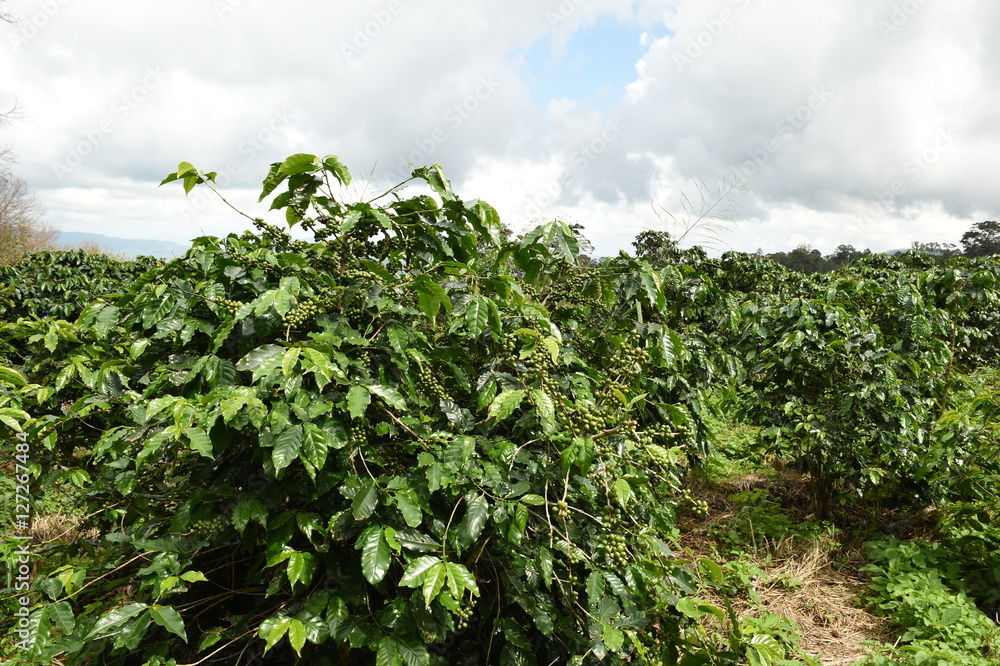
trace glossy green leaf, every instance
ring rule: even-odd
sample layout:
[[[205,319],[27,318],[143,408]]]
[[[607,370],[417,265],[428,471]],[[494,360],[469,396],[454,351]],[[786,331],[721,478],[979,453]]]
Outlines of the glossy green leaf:
[[[366,410],[371,401],[371,395],[368,389],[363,386],[352,386],[347,395],[348,410],[353,419],[358,419],[363,417]]]
[[[362,551],[361,561],[363,574],[370,583],[375,584],[381,581],[385,576],[391,563],[391,551],[384,534],[382,526],[372,525],[364,530],[358,540],[358,544]]]

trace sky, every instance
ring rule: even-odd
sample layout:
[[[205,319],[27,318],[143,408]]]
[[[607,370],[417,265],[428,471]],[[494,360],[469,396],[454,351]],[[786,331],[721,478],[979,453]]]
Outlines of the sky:
[[[211,193],[158,183],[182,161],[216,173],[225,200],[252,217],[267,217],[267,202],[256,203],[268,165],[295,153],[338,154],[357,179],[342,195],[348,202],[370,197],[407,178],[411,166],[440,164],[460,197],[488,201],[516,232],[555,218],[582,225],[598,256],[616,254],[644,230],[668,231],[715,254],[728,250],[778,252],[806,243],[828,254],[843,244],[880,251],[909,247],[913,241],[955,243],[976,222],[997,219],[1000,126],[1000,3],[987,0],[638,0],[509,0],[503,3],[432,0],[359,0],[352,3],[240,0],[158,3],[130,1],[10,0],[0,5],[18,24],[0,24],[0,110],[17,102],[22,118],[0,129],[0,143],[16,153],[15,174],[28,182],[53,225],[63,230],[183,242],[199,236],[241,232],[248,222]]]

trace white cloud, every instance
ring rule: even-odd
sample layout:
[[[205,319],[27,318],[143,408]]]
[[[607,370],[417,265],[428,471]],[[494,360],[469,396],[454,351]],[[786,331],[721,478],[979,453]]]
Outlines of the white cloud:
[[[842,242],[883,250],[908,245],[913,240],[955,242],[973,222],[995,218],[1000,195],[989,179],[1000,143],[995,113],[1000,76],[999,13],[985,0],[806,3],[794,0],[516,0],[506,4],[446,3],[442,0],[375,0],[339,6],[292,0],[281,5],[225,0],[189,5],[108,0],[99,7],[63,1],[12,0],[5,5],[23,24],[0,27],[0,105],[17,96],[28,118],[3,130],[0,141],[16,148],[20,174],[38,191],[53,223],[67,230],[175,240],[245,228],[245,220],[214,204],[195,210],[178,188],[156,186],[182,159],[225,176],[227,194],[257,216],[256,188],[270,163],[295,152],[337,153],[353,171],[387,181],[409,163],[441,163],[464,197],[490,200],[515,228],[533,218],[567,217],[584,224],[603,255],[628,247],[632,234],[659,224],[652,203],[677,211],[681,192],[691,193],[695,178],[710,184],[742,171],[752,195],[740,201],[743,223],[728,239],[737,249],[775,251],[806,241],[827,252]],[[578,100],[557,97],[547,104],[534,100],[517,53],[548,37],[556,57],[575,31],[609,15],[631,24],[645,51],[632,81],[595,82],[616,105],[605,114]]]

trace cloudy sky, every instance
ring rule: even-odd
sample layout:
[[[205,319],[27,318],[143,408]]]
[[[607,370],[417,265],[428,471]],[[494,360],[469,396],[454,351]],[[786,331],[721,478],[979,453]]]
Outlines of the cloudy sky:
[[[9,0],[2,5],[19,24],[0,24],[0,109],[17,100],[24,118],[0,130],[0,144],[14,148],[17,172],[40,198],[50,223],[64,230],[177,241],[244,230],[246,222],[216,199],[157,184],[183,160],[217,173],[227,199],[252,216],[264,215],[266,204],[255,204],[267,165],[295,153],[338,154],[359,180],[346,197],[360,198],[403,179],[410,165],[440,163],[462,197],[487,200],[515,230],[552,217],[582,224],[600,254],[615,254],[645,228],[674,232],[705,210],[737,213],[736,224],[721,227],[714,249],[774,252],[808,243],[827,254],[843,243],[878,251],[909,246],[914,241],[956,243],[974,222],[997,219],[1000,191],[995,180],[1000,159],[1000,3],[987,0],[638,0],[509,0],[503,3],[432,0],[362,0],[352,3],[242,0],[154,3],[129,1]],[[688,242],[705,241],[703,225],[690,233]]]

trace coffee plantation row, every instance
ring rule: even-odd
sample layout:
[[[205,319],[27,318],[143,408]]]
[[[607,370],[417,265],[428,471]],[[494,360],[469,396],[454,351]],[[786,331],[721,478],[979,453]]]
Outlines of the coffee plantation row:
[[[592,249],[577,228],[555,220],[513,239],[489,204],[458,197],[438,167],[417,168],[412,178],[427,194],[409,195],[400,186],[370,201],[347,203],[338,196],[352,176],[338,158],[299,154],[271,166],[260,197],[286,216],[286,229],[254,219],[252,232],[196,239],[184,258],[120,263],[80,253],[37,254],[1,273],[0,404],[8,494],[13,497],[19,459],[29,471],[35,512],[64,512],[77,520],[63,536],[33,540],[29,631],[18,634],[19,597],[10,575],[3,598],[3,652],[20,664],[622,664],[780,664],[791,656],[774,636],[750,626],[727,601],[711,603],[700,592],[725,587],[718,562],[689,555],[676,545],[678,512],[704,512],[685,484],[714,444],[706,419],[724,402],[761,430],[761,453],[794,461],[809,473],[816,518],[861,495],[914,506],[969,504],[989,512],[1000,489],[995,436],[996,395],[981,392],[974,373],[998,361],[1000,305],[996,258],[956,259],[941,265],[922,254],[872,255],[834,273],[806,277],[754,255],[681,250],[666,235],[648,231],[635,241],[636,250],[585,268],[579,258]],[[964,564],[982,584],[972,591],[984,605],[998,602],[999,563],[972,549]],[[210,188],[215,177],[184,162],[163,182]],[[0,545],[7,572],[17,572],[22,533],[10,528]],[[293,240],[294,228],[313,240]]]

